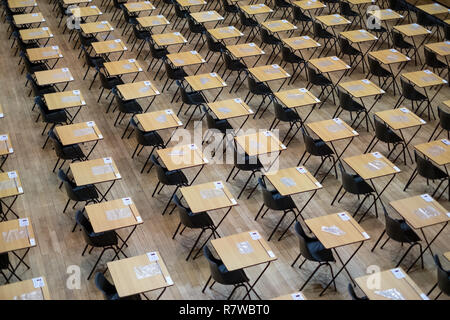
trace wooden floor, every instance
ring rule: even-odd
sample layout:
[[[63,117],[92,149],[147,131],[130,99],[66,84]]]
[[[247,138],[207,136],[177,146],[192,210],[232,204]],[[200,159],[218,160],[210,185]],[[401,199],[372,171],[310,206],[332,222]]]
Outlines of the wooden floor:
[[[7,35],[7,24],[0,24],[0,48],[2,55],[0,62],[0,101],[4,108],[5,118],[0,120],[0,133],[9,133],[14,147],[14,155],[7,161],[5,169],[18,171],[23,184],[24,194],[20,196],[15,206],[20,217],[31,217],[38,245],[30,251],[28,258],[31,270],[19,269],[19,275],[24,279],[40,276],[46,276],[52,299],[104,299],[91,280],[86,279],[100,251],[96,250],[90,255],[80,256],[85,244],[81,232],[71,233],[75,209],[62,213],[67,198],[63,189],[59,190],[57,175],[51,171],[57,159],[51,146],[41,149],[45,137],[40,135],[44,125],[41,121],[35,123],[37,112],[31,110],[33,98],[28,96],[29,88],[24,88],[26,74],[20,75],[19,57],[15,56]],[[158,249],[166,263],[175,285],[167,290],[162,299],[225,299],[232,288],[218,285],[202,294],[201,290],[210,274],[208,264],[203,256],[193,261],[184,261],[199,231],[187,231],[172,241],[172,235],[178,223],[178,215],[160,215],[173,189],[167,188],[156,198],[150,197],[157,182],[156,172],[139,174],[149,150],[132,160],[131,155],[136,145],[134,136],[128,140],[120,138],[127,121],[114,128],[115,114],[105,112],[108,102],[104,97],[97,104],[100,82],[96,81],[92,90],[88,90],[93,72],[83,82],[83,59],[77,59],[78,51],[73,49],[73,42],[68,43],[69,33],[63,34],[47,0],[38,0],[40,9],[55,36],[48,45],[59,45],[65,57],[56,66],[70,68],[75,80],[67,89],[80,89],[86,99],[87,107],[80,112],[76,122],[94,120],[105,136],[89,159],[112,156],[123,178],[113,188],[108,199],[131,196],[145,221],[135,232],[126,251],[129,257]],[[299,252],[298,240],[291,229],[282,241],[272,240],[270,244],[278,258],[269,268],[256,287],[262,298],[267,299],[297,291],[316,266],[307,262],[301,270],[289,266]],[[394,267],[406,248],[392,241],[382,250],[369,251],[384,228],[384,218],[375,219],[373,208],[361,224],[371,236],[348,266],[354,277],[365,275],[370,266],[377,266],[382,270]],[[247,190],[218,231],[223,236],[254,229],[267,238],[280,217],[280,213],[272,212],[255,222],[254,218],[263,201],[259,191],[249,200]],[[357,197],[346,196],[340,204],[329,205],[341,183],[331,174],[324,182],[324,189],[319,191],[304,212],[305,219],[346,210],[353,213],[358,203]],[[384,203],[394,200],[433,191],[433,185],[428,186],[419,176],[406,193],[403,188],[414,167],[409,161],[407,165],[397,162],[402,171],[395,179],[383,196]],[[436,270],[431,256],[428,251],[425,255],[425,270],[417,266],[409,274],[426,293],[436,281]],[[304,149],[304,144],[299,134],[282,155],[279,168],[295,167]],[[206,167],[195,183],[226,179],[232,165],[211,164]],[[330,278],[328,270],[323,269],[313,278],[304,291],[307,299],[319,299],[318,294]],[[357,131],[361,134],[346,151],[345,157],[363,153],[373,134],[361,127]],[[342,273],[337,280],[337,293],[330,289],[322,299],[350,299],[347,292],[348,276]],[[171,107],[178,111],[179,103],[168,103],[176,91],[174,85],[170,90],[157,97],[149,111]],[[250,119],[243,129],[267,129],[274,118],[272,106],[262,119]],[[68,268],[73,265],[81,266],[81,288],[72,290],[67,288]],[[319,110],[314,111],[308,122],[330,119],[336,108],[330,100]],[[374,112],[393,108],[397,98],[390,89],[375,106]],[[449,232],[447,228],[433,245],[433,252],[441,254],[449,250]],[[437,122],[433,120],[424,126],[412,144],[425,143]],[[233,194],[237,195],[248,176],[242,172],[228,185]],[[153,81],[155,71],[140,74],[138,80],[150,80],[160,89],[165,79]],[[229,94],[227,90],[218,98],[244,97],[248,92],[246,82],[237,94]],[[433,102],[434,108],[441,101],[450,99],[450,89],[446,86]],[[354,245],[338,249],[344,259],[356,249]],[[306,78],[304,74],[289,88],[306,87]],[[262,267],[254,267],[245,271],[254,281]],[[415,248],[401,266],[407,267],[418,254]],[[364,79],[360,65],[357,70],[348,79]],[[112,253],[107,253],[97,269],[103,271]],[[311,159],[306,167],[313,171],[319,164],[319,159]],[[307,195],[294,197],[298,207],[307,199]],[[412,71],[422,69],[411,61],[405,70]],[[223,211],[209,213],[216,222],[222,217]],[[199,72],[212,72],[214,59]],[[437,230],[437,226],[425,230],[429,239]],[[387,154],[387,146],[379,144],[376,151]],[[115,29],[113,37],[125,39],[129,36],[120,37],[121,29]],[[376,185],[382,187],[388,180],[382,178],[375,181]],[[125,58],[136,58],[137,51],[125,53]],[[255,109],[261,100],[254,98],[250,105]],[[450,210],[450,203],[445,199],[441,199],[442,205]],[[187,176],[192,178],[197,170],[186,170]],[[102,19],[111,21],[111,13],[105,13]],[[280,136],[284,135],[288,127],[280,126]],[[149,61],[143,61],[141,56],[140,63],[147,68]],[[242,120],[235,120],[232,125],[238,127]],[[234,298],[241,298],[244,292],[237,292]],[[281,83],[275,82],[272,87],[275,91]],[[213,91],[207,95],[212,99],[217,93]],[[347,121],[350,115],[343,113],[342,118]],[[101,5],[99,0],[94,0],[91,4]],[[183,51],[192,50],[189,43]],[[187,68],[188,75],[196,70]],[[206,56],[206,46],[200,53]],[[317,96],[320,92],[314,87],[313,91]],[[450,263],[443,261],[444,267],[448,267]],[[171,53],[179,49],[170,47]],[[282,226],[287,227],[289,217]],[[396,214],[388,207],[392,216]],[[234,80],[234,74],[227,82]]]

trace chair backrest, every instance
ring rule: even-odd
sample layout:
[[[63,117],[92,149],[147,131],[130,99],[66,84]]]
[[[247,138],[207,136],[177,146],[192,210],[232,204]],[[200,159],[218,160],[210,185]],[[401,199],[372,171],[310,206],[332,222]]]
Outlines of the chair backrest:
[[[277,204],[274,198],[273,197],[272,192],[269,190],[268,189],[263,179],[262,178],[258,178],[258,184],[261,188],[262,193],[263,197],[263,201],[265,205],[269,208],[273,210],[279,210],[276,208],[278,208]]]
[[[75,184],[69,179],[64,171],[65,170],[59,169],[58,173],[58,177],[63,183],[66,193],[70,200],[75,201],[79,201],[81,200],[77,193],[75,189],[77,188]],[[80,187],[80,192],[84,192],[82,191],[86,189],[84,187]]]
[[[441,264],[440,260],[437,254],[434,255],[434,259],[437,269],[437,280],[439,289],[447,295],[447,296],[450,295],[450,270],[448,271],[444,269],[443,268]]]
[[[313,23],[313,36],[316,38],[320,38],[322,37],[322,33],[324,30],[322,26],[319,22],[315,21]]]
[[[272,44],[271,43],[271,38],[269,33],[265,28],[261,27],[260,26],[259,30],[261,38],[262,43]]]
[[[342,109],[351,111],[353,110],[352,106],[356,103],[355,102],[352,98],[349,93],[342,91],[339,87],[338,89],[338,93],[339,105]]]
[[[406,81],[402,78],[400,78],[401,87],[402,91],[402,96],[407,99],[410,100],[416,100],[419,93],[414,87],[413,85]]]
[[[55,151],[56,154],[58,158],[64,158],[65,154],[64,152],[64,148],[62,144],[56,135],[53,129],[50,129],[48,133],[49,138],[52,140]]]
[[[299,246],[301,255],[305,258],[305,259],[314,261],[316,260],[311,253],[308,247],[308,243],[314,241],[318,241],[307,236],[302,227],[299,221],[298,223],[298,220],[295,224],[294,229],[299,240]]]
[[[285,108],[279,103],[274,100],[273,101],[275,117],[276,118],[281,121],[286,121],[286,122],[290,121],[290,120]]]
[[[176,81],[176,85],[177,85],[179,89],[182,102],[191,106],[192,102],[182,82],[177,80]]]
[[[342,16],[350,16],[352,13],[351,7],[350,7],[349,3],[348,3],[344,1],[340,1],[339,3],[340,13]]]
[[[307,64],[306,70],[307,68],[307,76],[308,82],[312,83],[314,85],[318,85],[318,74],[314,68],[308,65]]]
[[[166,175],[166,172],[168,172],[168,169],[162,166],[154,155],[151,155],[150,160],[156,168],[156,170],[159,183],[160,182],[163,184],[170,184],[169,180]]]
[[[392,34],[393,42],[394,47],[402,47],[402,46],[405,42],[405,41],[402,34],[394,30],[392,30]]]
[[[341,163],[338,163],[339,168],[341,172],[342,178],[342,186],[346,192],[353,194],[363,194],[366,188],[366,184],[363,179],[359,179],[359,177],[360,176],[351,174],[346,171]]]
[[[438,108],[438,114],[441,128],[448,131],[450,130],[450,112],[445,110],[448,110],[448,108],[445,109],[440,106]]]
[[[411,242],[409,236],[408,238],[408,233],[414,232],[410,229],[406,229],[406,231],[403,226],[404,222],[404,220],[398,220],[393,218],[389,216],[385,208],[383,208],[385,217],[385,229],[386,233],[392,240],[403,243],[409,243]]]
[[[0,270],[3,270],[8,268],[10,262],[9,260],[9,256],[7,252],[5,253],[0,254]]]
[[[382,67],[378,61],[374,59],[369,56],[367,56],[368,60],[369,70],[370,74],[377,76],[384,77],[386,72],[386,70]]]
[[[205,115],[207,124],[207,128],[210,129],[217,129],[216,120],[210,113],[208,109],[204,106],[203,105],[202,109]]]
[[[211,276],[213,280],[221,284],[226,284],[227,282],[226,273],[220,272],[222,271],[218,268],[224,263],[220,260],[215,258],[206,244],[203,248],[203,251],[204,255],[208,262],[211,274]]]
[[[375,136],[381,141],[387,143],[391,143],[395,142],[393,140],[397,137],[395,133],[391,130],[389,126],[388,126],[383,122],[379,120],[378,119],[374,114],[373,117],[375,128]]]
[[[90,236],[94,233],[93,228],[90,222],[85,216],[81,210],[77,210],[76,214],[75,215],[75,219],[78,225],[82,228],[83,232],[83,237],[85,240],[87,244],[91,245],[95,244],[92,241]]]
[[[302,135],[304,140],[305,146],[306,151],[310,154],[313,155],[319,155],[320,153],[316,145],[316,143],[315,141],[303,127],[301,127]]]
[[[220,42],[215,41],[209,33],[207,33],[209,32],[205,33],[206,37],[206,42],[208,50],[212,51],[213,52],[220,52],[220,47],[221,49]]]
[[[427,179],[428,179],[432,180],[441,178],[446,175],[445,174],[441,169],[434,165],[431,161],[426,159],[420,155],[414,150],[416,164],[416,168],[419,175]]]
[[[102,272],[97,272],[95,276],[95,284],[98,290],[100,290],[104,296],[106,300],[113,300],[117,293],[116,287],[108,281]]]
[[[340,49],[343,54],[349,54],[353,53],[353,49],[354,49],[350,44],[348,40],[342,37],[339,37],[338,40],[339,45]],[[342,2],[340,3],[344,3],[346,2]]]
[[[182,225],[188,228],[196,228],[197,226],[194,219],[195,219],[195,215],[193,215],[191,209],[182,205],[180,199],[176,196],[178,195],[173,195],[172,200],[172,201],[176,206],[179,214],[180,222]]]
[[[181,74],[178,74],[177,71],[183,70],[180,68],[172,68],[172,67],[168,61],[164,57],[164,66],[166,73],[167,77],[172,80],[182,80]]]
[[[104,68],[100,68],[98,73],[99,73],[100,80],[101,82],[102,88],[109,90],[111,90],[113,88],[110,84],[109,79],[112,79],[108,77],[104,71]]]
[[[441,64],[436,55],[436,53],[430,50],[426,47],[424,45],[424,52],[425,60],[425,64],[433,68],[435,68],[439,66]]]

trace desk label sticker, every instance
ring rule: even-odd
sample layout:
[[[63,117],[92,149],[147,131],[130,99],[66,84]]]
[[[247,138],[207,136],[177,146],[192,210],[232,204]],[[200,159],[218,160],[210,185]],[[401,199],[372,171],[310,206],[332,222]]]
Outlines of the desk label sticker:
[[[249,232],[250,235],[253,240],[257,240],[261,239],[261,238],[260,234],[256,231],[252,232]]]

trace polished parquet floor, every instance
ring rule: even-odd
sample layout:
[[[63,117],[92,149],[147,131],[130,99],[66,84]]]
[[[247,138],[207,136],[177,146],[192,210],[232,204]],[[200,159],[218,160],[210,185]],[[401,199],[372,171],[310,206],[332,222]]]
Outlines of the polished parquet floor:
[[[67,198],[63,189],[58,189],[59,180],[52,170],[57,158],[50,145],[42,149],[45,136],[40,135],[44,124],[40,121],[36,123],[37,111],[32,111],[33,98],[28,96],[29,88],[25,88],[25,74],[19,74],[22,68],[8,38],[7,25],[4,21],[0,25],[0,102],[4,108],[5,118],[0,119],[0,133],[9,133],[14,147],[14,155],[8,159],[4,169],[19,171],[24,190],[14,207],[21,217],[31,217],[38,245],[31,250],[27,258],[32,270],[19,269],[18,274],[24,279],[40,276],[46,276],[52,299],[104,299],[92,280],[85,280],[99,253],[98,249],[82,257],[81,253],[85,244],[81,232],[72,232],[75,208],[62,213]],[[175,285],[167,290],[162,299],[225,299],[232,288],[218,285],[202,294],[201,290],[210,274],[208,264],[204,257],[186,262],[185,258],[198,232],[187,230],[174,240],[170,239],[178,223],[178,214],[161,216],[161,212],[173,189],[165,188],[158,197],[150,197],[157,182],[155,170],[148,174],[139,172],[150,150],[144,150],[138,158],[130,159],[135,146],[135,137],[120,139],[127,121],[114,128],[115,113],[104,113],[109,102],[104,97],[97,103],[100,83],[97,78],[92,90],[88,89],[93,73],[84,80],[83,59],[78,59],[78,49],[74,49],[67,32],[63,34],[49,0],[38,0],[38,11],[42,12],[55,37],[48,45],[59,45],[64,55],[56,67],[69,67],[75,79],[67,89],[80,89],[88,104],[78,115],[76,122],[94,120],[105,137],[97,146],[90,159],[112,156],[123,178],[112,188],[109,199],[131,196],[145,222],[135,232],[126,251],[129,257],[156,250],[160,252],[167,265]],[[307,262],[301,270],[290,266],[299,251],[297,239],[292,228],[281,241],[277,241],[278,230],[270,244],[278,258],[269,268],[256,287],[262,298],[269,299],[296,291],[316,266]],[[393,268],[407,247],[391,241],[383,250],[369,251],[384,228],[384,217],[375,218],[373,207],[361,224],[371,237],[349,264],[348,268],[354,277],[365,275],[369,266],[377,266],[382,270]],[[273,211],[255,222],[254,218],[263,201],[259,190],[247,200],[248,189],[219,229],[221,236],[256,229],[267,239],[281,214]],[[358,203],[357,197],[347,196],[339,204],[329,205],[341,182],[331,174],[323,183],[324,187],[304,211],[305,219],[346,210],[353,213]],[[407,165],[397,161],[401,170],[382,197],[385,204],[398,199],[433,191],[434,184],[427,186],[424,179],[418,178],[405,193],[402,189],[415,167],[408,161]],[[431,255],[427,251],[423,271],[417,264],[409,274],[426,293],[436,281],[436,270]],[[299,134],[281,155],[279,168],[295,167],[305,148],[302,138]],[[208,164],[195,182],[200,183],[226,179],[232,164]],[[319,299],[318,294],[331,277],[324,267],[311,281],[303,291],[308,299]],[[364,127],[359,127],[360,134],[346,151],[344,157],[361,154],[373,136],[373,131],[367,132]],[[343,272],[337,279],[337,292],[329,289],[322,299],[350,299],[347,292],[348,276]],[[157,97],[149,111],[169,108],[178,109],[180,102],[171,104],[170,100],[175,93],[175,85]],[[330,99],[321,108],[314,111],[307,122],[330,119],[337,108]],[[273,119],[273,108],[269,107],[262,119],[249,119],[244,128],[268,129]],[[142,60],[148,49],[147,45],[138,61],[145,68],[137,80],[151,80],[160,90],[165,80],[153,80],[155,70],[146,71],[149,61]],[[79,289],[68,289],[66,282],[69,276],[68,269],[72,265],[81,266],[81,284]],[[373,112],[393,108],[397,98],[391,88],[374,107]],[[433,245],[433,252],[441,254],[449,250],[449,233],[447,228]],[[412,145],[427,141],[437,122],[433,120],[426,124],[413,141]],[[236,197],[248,175],[243,172],[227,185]],[[226,89],[218,99],[237,97],[244,98],[249,90],[245,82],[238,92],[230,95]],[[450,99],[450,88],[441,89],[433,104],[434,108],[442,101]],[[306,77],[303,73],[296,82],[283,88],[300,88],[307,86]],[[356,248],[356,244],[338,249],[345,260]],[[342,80],[356,80],[365,78],[360,65],[351,76]],[[245,270],[252,281],[258,276],[262,265]],[[401,265],[406,268],[418,254],[416,247]],[[211,72],[217,55],[210,62],[201,67],[199,73]],[[103,271],[112,254],[107,252],[97,269]],[[129,35],[121,36],[122,29],[118,28],[110,37],[126,40]],[[319,165],[319,160],[312,158],[306,167],[312,171]],[[411,61],[404,71],[420,70],[421,66]],[[308,195],[294,196],[297,206],[301,207]],[[380,143],[375,150],[386,155],[388,151],[386,146]],[[216,222],[221,218],[223,211],[209,213]],[[434,235],[440,226],[425,229],[427,235]],[[449,200],[443,197],[439,203],[450,210]],[[388,177],[375,180],[377,186],[383,187]],[[134,51],[125,53],[124,58],[135,58],[138,53]],[[255,109],[261,100],[255,97],[249,105]],[[112,13],[108,12],[100,19],[111,21]],[[280,125],[280,136],[285,134],[288,126]],[[188,43],[182,51],[192,50],[194,44]],[[197,172],[193,169],[185,171],[189,178]],[[207,95],[211,100],[218,91],[211,90]],[[230,121],[236,127],[240,126],[242,119]],[[195,68],[186,68],[187,74],[194,74]],[[272,88],[276,90],[281,82],[273,82]],[[342,118],[348,122],[350,115],[343,113]],[[176,52],[179,47],[169,47],[169,52]],[[235,298],[242,298],[243,292],[236,292]],[[100,6],[100,0],[95,0],[90,3]],[[390,214],[396,216],[392,208],[387,206]],[[279,230],[290,222],[288,217]],[[199,53],[206,56],[206,46]],[[342,151],[344,142],[336,146]],[[163,137],[167,139],[169,132],[163,132]],[[126,235],[129,230],[121,230],[121,234]],[[161,28],[156,28],[153,33],[161,32]],[[317,87],[311,90],[318,96]],[[301,35],[301,28],[293,35]],[[234,81],[234,73],[227,82]],[[124,81],[131,81],[132,77],[126,77]],[[181,116],[182,121],[187,121],[186,116]],[[450,263],[442,261],[447,268]],[[188,30],[177,30],[184,34]],[[111,24],[117,25],[117,18]],[[264,57],[258,64],[264,64]],[[192,122],[188,128],[193,131]],[[105,12],[105,4],[100,9]],[[254,187],[255,179],[249,187]],[[155,5],[161,7],[159,0]],[[255,42],[260,45],[258,37]]]

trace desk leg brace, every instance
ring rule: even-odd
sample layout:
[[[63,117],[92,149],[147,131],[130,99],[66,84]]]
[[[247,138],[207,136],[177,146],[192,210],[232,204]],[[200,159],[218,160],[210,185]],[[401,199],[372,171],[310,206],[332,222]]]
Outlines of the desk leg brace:
[[[12,213],[17,217],[15,218],[19,218],[19,217],[12,209],[12,207],[16,201],[18,197],[17,194],[13,199],[10,205],[8,206],[4,200],[0,199],[0,207],[2,203],[4,205],[5,205],[7,209],[2,215],[2,221],[7,221],[7,215],[10,211]]]
[[[361,242],[361,243],[355,251],[345,263],[343,263],[342,259],[341,259],[336,250],[337,249],[333,249],[341,263],[343,264],[342,268],[336,273],[332,279],[322,291],[319,295],[320,296],[322,296],[328,288],[334,281],[341,272],[345,269],[351,280],[355,285],[355,283],[353,279],[350,274],[346,268],[346,266],[356,254],[362,246],[364,243],[365,242]]]
[[[245,299],[248,295],[250,299],[250,291],[254,291],[253,288],[254,288],[256,284],[262,276],[269,266],[270,265],[270,261],[269,261],[266,266],[260,274],[253,284],[253,285],[250,286],[248,291],[246,295],[244,296],[242,300],[246,300]],[[262,299],[258,296],[258,297],[260,300]],[[256,292],[255,293],[256,295]]]
[[[24,260],[30,249],[31,248],[27,248],[25,252],[22,257],[21,257],[13,251],[12,253],[16,256],[19,260],[18,264],[13,268],[12,273],[15,274],[15,272],[21,264],[23,264],[28,268],[26,269],[30,269],[30,265],[29,267]]]
[[[127,257],[123,251],[122,249],[126,246],[128,247],[127,245],[127,241],[129,240],[131,236],[134,232],[136,230],[137,226],[135,225],[129,234],[125,239],[126,240],[122,240],[123,243],[122,244],[118,249],[119,249],[116,253],[112,260],[113,262],[117,256],[118,258],[119,253],[122,253],[127,259]]]

